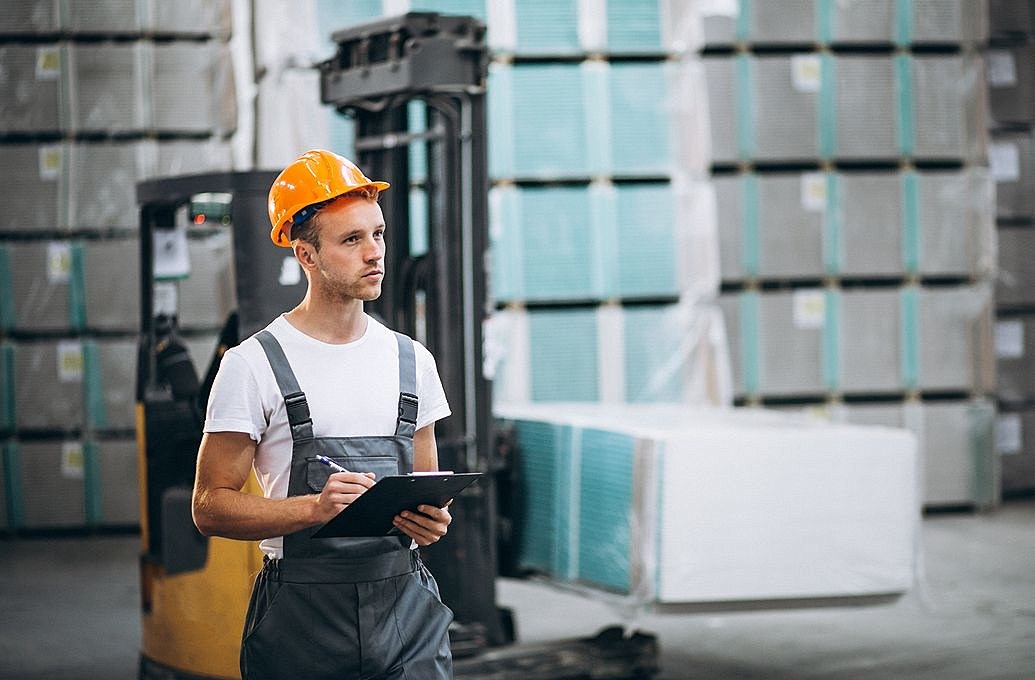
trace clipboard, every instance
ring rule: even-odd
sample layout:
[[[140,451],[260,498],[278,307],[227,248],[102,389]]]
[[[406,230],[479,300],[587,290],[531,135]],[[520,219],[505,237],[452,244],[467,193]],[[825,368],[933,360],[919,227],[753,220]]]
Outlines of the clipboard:
[[[417,506],[424,504],[440,508],[483,475],[479,472],[466,473],[439,473],[385,476],[310,536],[312,538],[353,537],[380,537],[399,534],[393,523],[393,518],[404,510],[416,511]]]

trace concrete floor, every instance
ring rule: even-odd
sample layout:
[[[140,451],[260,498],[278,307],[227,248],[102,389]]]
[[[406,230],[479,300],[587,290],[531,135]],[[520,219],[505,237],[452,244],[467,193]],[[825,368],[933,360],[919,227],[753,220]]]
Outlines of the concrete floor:
[[[658,635],[663,679],[796,679],[800,678],[961,680],[1035,678],[1035,501],[1011,502],[992,513],[931,515],[923,520],[923,576],[917,588],[893,604],[865,607],[707,614],[652,614],[626,620],[626,614],[599,601],[536,582],[500,579],[498,604],[513,608],[521,641],[534,642],[591,635],[617,622]],[[24,680],[112,680],[135,678],[140,635],[137,576],[138,539],[134,536],[91,536],[72,538],[10,538],[0,541],[0,678]]]

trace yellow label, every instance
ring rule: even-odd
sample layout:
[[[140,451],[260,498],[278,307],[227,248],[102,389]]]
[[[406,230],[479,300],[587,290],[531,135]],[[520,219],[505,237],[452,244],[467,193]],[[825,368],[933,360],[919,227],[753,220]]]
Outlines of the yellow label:
[[[76,341],[63,341],[58,344],[57,361],[58,378],[60,382],[80,382],[82,379],[84,364],[82,345]]]
[[[62,162],[62,153],[60,145],[44,145],[39,148],[39,175],[41,180],[53,181],[59,179]]]
[[[806,173],[802,175],[801,186],[801,199],[803,208],[808,211],[813,212],[820,212],[825,210],[827,202],[827,184],[826,175],[822,173]]]
[[[59,48],[55,46],[40,47],[37,51],[36,66],[36,76],[37,80],[55,80],[59,77],[60,73],[61,62]]]
[[[818,55],[811,54],[807,55],[796,55],[791,58],[792,81],[793,86],[796,91],[806,93],[817,93],[821,90],[822,73],[821,60]]]
[[[71,252],[70,243],[56,241],[48,244],[47,257],[47,279],[50,284],[63,284],[69,282],[71,267]]]
[[[64,442],[62,447],[61,470],[63,476],[71,478],[81,478],[84,476],[85,460],[82,444],[76,441]]]
[[[799,329],[822,329],[825,323],[826,307],[826,297],[823,290],[811,289],[796,291],[793,296],[793,322],[795,327]]]

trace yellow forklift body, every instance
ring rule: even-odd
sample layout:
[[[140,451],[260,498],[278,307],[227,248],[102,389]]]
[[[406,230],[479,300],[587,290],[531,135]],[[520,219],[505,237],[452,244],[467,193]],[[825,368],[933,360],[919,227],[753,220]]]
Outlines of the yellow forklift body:
[[[150,660],[166,667],[205,677],[240,678],[239,663],[240,641],[252,582],[262,565],[256,543],[212,538],[209,547],[209,557],[203,570],[165,577],[159,573],[140,575],[143,580],[150,580],[151,610],[143,615],[142,652]]]
[[[252,583],[262,564],[261,555],[256,542],[210,538],[207,558],[203,569],[167,576],[160,564],[141,559],[141,589],[143,605],[141,653],[147,660],[168,669],[206,678],[240,678],[239,661],[240,640]],[[146,447],[144,406],[137,404],[137,438],[141,489],[146,489]],[[145,553],[148,545],[147,503],[141,503],[142,546]],[[253,473],[244,487],[245,492],[262,494]]]

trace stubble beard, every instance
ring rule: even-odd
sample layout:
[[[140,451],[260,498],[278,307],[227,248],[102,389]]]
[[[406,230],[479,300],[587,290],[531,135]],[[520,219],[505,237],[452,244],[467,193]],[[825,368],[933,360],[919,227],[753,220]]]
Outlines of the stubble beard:
[[[364,302],[375,300],[380,297],[382,288],[380,279],[375,284],[366,279],[361,279],[357,282],[348,282],[332,277],[325,270],[321,272],[324,282],[324,288],[327,298],[334,302],[346,302],[357,300]]]

